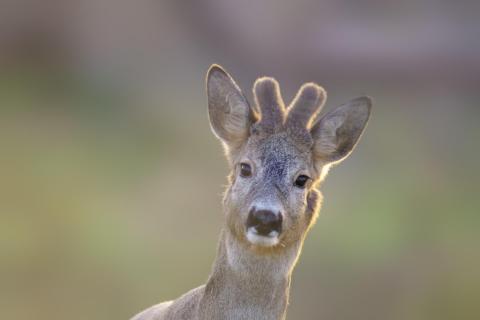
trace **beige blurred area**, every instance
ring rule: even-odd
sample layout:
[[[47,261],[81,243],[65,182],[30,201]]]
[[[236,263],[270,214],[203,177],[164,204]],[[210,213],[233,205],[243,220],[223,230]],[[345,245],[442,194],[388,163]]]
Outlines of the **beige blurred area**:
[[[0,0],[0,319],[76,320],[126,319],[151,304],[176,297],[206,280],[215,254],[216,243],[222,220],[221,197],[228,173],[221,147],[209,130],[203,80],[210,63],[223,64],[251,99],[251,85],[257,76],[268,75],[279,79],[285,99],[289,101],[303,82],[314,81],[325,87],[329,95],[327,110],[363,93],[375,98],[372,120],[354,154],[331,172],[322,188],[325,198],[320,218],[308,237],[293,279],[288,319],[383,320],[480,319],[480,150],[480,1],[381,1],[327,0],[266,1],[54,0]]]

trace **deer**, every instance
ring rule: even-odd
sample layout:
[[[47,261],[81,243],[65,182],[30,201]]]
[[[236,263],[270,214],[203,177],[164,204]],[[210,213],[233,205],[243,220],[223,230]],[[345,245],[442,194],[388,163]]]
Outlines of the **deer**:
[[[192,290],[174,300],[155,305],[137,314],[130,320],[250,320],[254,319],[271,320],[285,319],[289,296],[292,273],[299,257],[307,234],[316,221],[323,197],[318,188],[331,167],[348,157],[358,142],[369,120],[373,100],[366,96],[356,98],[319,117],[319,113],[327,99],[326,91],[320,86],[312,82],[303,84],[288,108],[283,102],[278,82],[272,77],[261,77],[256,80],[253,87],[254,105],[250,105],[246,97],[231,76],[221,66],[213,64],[209,69],[206,78],[206,90],[208,98],[208,113],[211,129],[223,146],[230,170],[227,187],[223,197],[224,222],[220,234],[215,262],[206,284]]]

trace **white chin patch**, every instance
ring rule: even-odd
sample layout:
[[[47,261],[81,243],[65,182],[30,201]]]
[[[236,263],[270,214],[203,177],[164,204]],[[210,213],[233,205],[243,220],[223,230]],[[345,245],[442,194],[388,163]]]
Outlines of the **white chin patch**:
[[[279,235],[277,231],[271,231],[267,236],[259,235],[257,231],[254,227],[250,227],[247,231],[246,237],[252,244],[257,245],[268,247],[277,245],[279,242],[278,235]]]

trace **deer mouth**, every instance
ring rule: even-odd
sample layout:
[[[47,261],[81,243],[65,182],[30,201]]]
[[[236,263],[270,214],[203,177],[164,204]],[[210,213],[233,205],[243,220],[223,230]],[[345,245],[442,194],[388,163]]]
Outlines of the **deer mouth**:
[[[265,234],[259,233],[255,227],[248,227],[246,233],[246,237],[251,244],[258,245],[268,247],[274,246],[278,244],[279,242],[279,232],[275,230],[270,231],[268,234]]]

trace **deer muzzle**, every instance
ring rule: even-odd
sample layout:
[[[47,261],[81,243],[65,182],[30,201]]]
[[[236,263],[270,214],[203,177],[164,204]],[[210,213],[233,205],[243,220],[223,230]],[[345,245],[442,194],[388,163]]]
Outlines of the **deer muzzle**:
[[[283,218],[281,212],[275,212],[268,210],[256,210],[254,206],[250,211],[248,217],[246,225],[248,231],[252,230],[256,234],[260,236],[266,237],[270,237],[277,236],[281,233],[282,229],[282,222]]]

